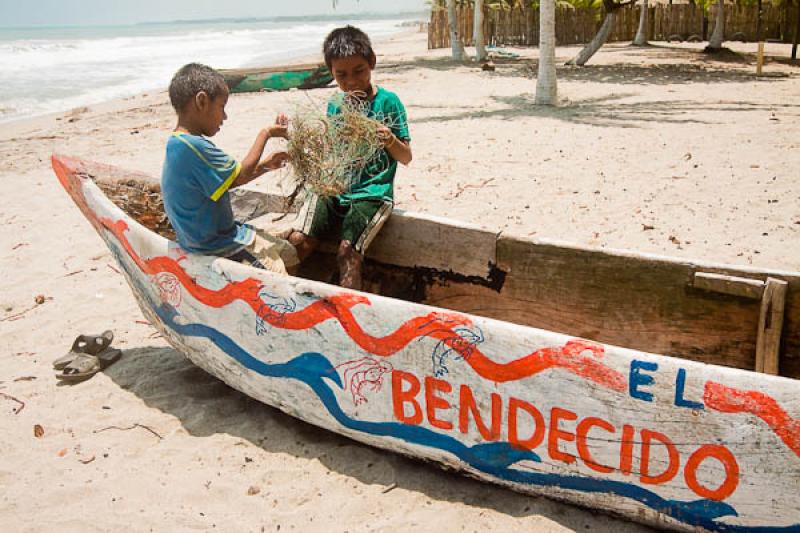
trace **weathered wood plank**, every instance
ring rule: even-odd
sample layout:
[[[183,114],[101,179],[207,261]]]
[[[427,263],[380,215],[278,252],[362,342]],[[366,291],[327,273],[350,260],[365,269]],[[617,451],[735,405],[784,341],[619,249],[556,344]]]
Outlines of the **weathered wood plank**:
[[[785,300],[788,287],[788,282],[772,278],[768,278],[766,284],[761,305],[758,329],[755,370],[761,372],[773,375],[778,375],[780,358],[780,344],[784,318]]]
[[[696,272],[692,283],[693,287],[704,290],[759,300],[761,299],[764,289],[764,282],[750,279],[711,273],[701,272]]]
[[[475,225],[446,220],[439,217],[417,213],[409,213],[396,208],[367,251],[367,257],[383,263],[404,267],[421,267],[468,276],[488,277],[492,265],[496,264],[496,240],[499,232],[490,231]]]
[[[754,369],[760,302],[696,289],[691,286],[697,271],[758,280],[771,276],[788,281],[781,374],[800,378],[800,277],[795,273],[771,272],[696,263],[639,254],[588,249],[575,246],[501,235],[498,241],[498,268],[508,272],[501,294],[494,296],[479,290],[487,317],[513,311],[504,319],[533,326],[647,351],[747,369]],[[469,305],[462,287],[460,301]],[[439,290],[437,298],[445,297]]]

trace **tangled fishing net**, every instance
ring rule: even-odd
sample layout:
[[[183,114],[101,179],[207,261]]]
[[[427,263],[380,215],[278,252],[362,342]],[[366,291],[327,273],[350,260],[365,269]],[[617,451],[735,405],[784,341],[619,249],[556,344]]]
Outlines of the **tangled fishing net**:
[[[287,148],[293,168],[297,188],[295,194],[303,190],[322,196],[335,196],[349,191],[365,168],[378,159],[383,146],[378,134],[378,126],[388,125],[367,116],[369,101],[345,95],[339,103],[341,112],[332,116],[326,116],[315,106],[299,107],[291,120],[293,129]]]

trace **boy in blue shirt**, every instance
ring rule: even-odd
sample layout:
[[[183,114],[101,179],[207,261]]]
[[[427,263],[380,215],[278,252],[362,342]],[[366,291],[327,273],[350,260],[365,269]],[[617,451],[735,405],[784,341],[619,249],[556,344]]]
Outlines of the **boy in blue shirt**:
[[[192,63],[184,66],[174,75],[169,88],[170,100],[178,116],[178,123],[167,143],[161,183],[165,209],[169,219],[176,232],[178,244],[188,252],[225,257],[283,274],[298,263],[296,252],[290,244],[234,220],[228,189],[245,184],[268,171],[283,167],[288,158],[287,152],[274,152],[261,159],[267,140],[272,137],[287,137],[288,118],[280,114],[274,125],[261,131],[247,154],[240,163],[215,146],[208,138],[216,134],[227,117],[224,109],[230,93],[222,75],[208,66]]]
[[[317,246],[320,238],[326,237],[338,240],[337,262],[340,270],[340,285],[360,291],[363,256],[368,246],[391,213],[393,202],[393,184],[398,162],[408,165],[412,158],[406,113],[403,104],[395,94],[372,84],[371,74],[376,64],[376,56],[367,35],[356,27],[348,26],[334,29],[326,38],[323,45],[325,61],[339,87],[345,93],[335,95],[328,104],[328,116],[339,114],[344,98],[355,98],[366,104],[368,116],[386,124],[377,129],[383,144],[383,150],[356,178],[350,191],[335,197],[327,198],[312,196],[302,230],[290,233],[289,240],[296,247],[299,258],[304,260]]]

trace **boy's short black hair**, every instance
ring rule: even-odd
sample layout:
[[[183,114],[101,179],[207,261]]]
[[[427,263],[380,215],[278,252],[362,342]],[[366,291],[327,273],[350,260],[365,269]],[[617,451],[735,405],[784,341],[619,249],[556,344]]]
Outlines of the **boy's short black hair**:
[[[169,86],[169,95],[171,104],[178,113],[200,92],[205,92],[212,100],[227,91],[227,86],[224,77],[211,67],[197,63],[189,63],[178,70],[173,77]]]
[[[356,56],[362,56],[367,60],[371,68],[374,68],[376,61],[376,57],[369,38],[361,29],[348,25],[343,27],[337,28],[330,32],[324,41],[323,47],[323,51],[325,62],[330,70],[332,60]]]

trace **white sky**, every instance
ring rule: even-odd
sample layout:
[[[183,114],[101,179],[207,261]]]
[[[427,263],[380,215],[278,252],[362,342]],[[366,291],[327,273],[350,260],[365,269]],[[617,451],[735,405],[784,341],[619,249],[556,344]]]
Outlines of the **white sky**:
[[[56,25],[132,24],[140,22],[222,18],[330,14],[338,13],[345,14],[375,12],[421,11],[427,7],[424,0],[339,0],[337,10],[332,9],[332,0],[296,0],[292,1],[270,0],[0,0],[0,26]]]

